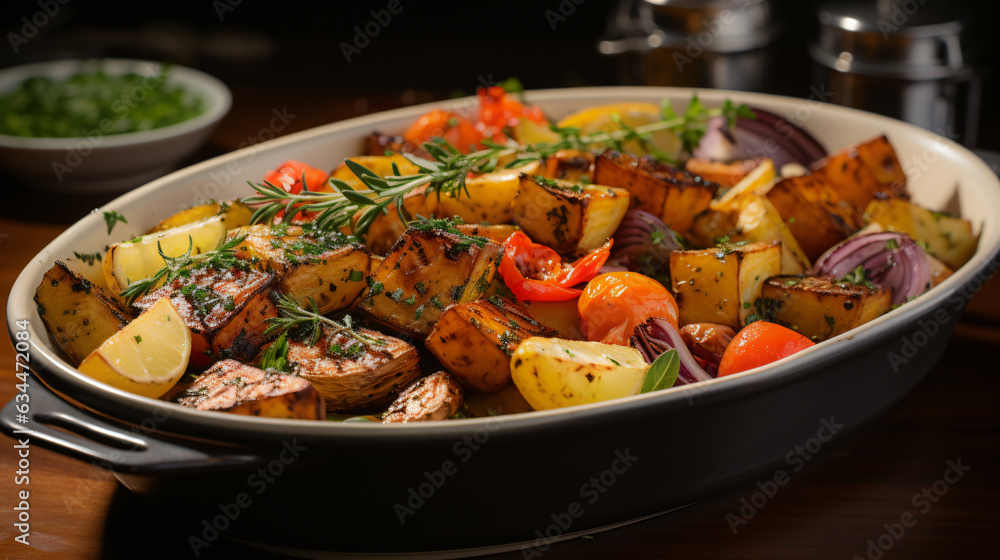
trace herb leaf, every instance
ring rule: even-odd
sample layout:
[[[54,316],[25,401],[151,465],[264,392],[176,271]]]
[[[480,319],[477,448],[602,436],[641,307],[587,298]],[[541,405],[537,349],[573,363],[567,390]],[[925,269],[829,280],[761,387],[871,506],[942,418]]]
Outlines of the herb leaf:
[[[675,349],[669,349],[658,356],[648,368],[641,387],[640,393],[646,393],[672,387],[677,379],[680,364],[678,354]]]
[[[111,234],[113,229],[117,222],[128,223],[126,219],[123,215],[116,211],[103,212],[104,219],[107,225],[107,231],[109,235]]]

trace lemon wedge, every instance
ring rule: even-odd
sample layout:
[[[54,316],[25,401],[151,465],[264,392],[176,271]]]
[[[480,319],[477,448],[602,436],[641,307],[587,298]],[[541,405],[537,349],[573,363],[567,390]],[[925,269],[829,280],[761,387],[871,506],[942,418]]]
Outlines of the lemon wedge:
[[[151,277],[166,264],[158,249],[158,243],[164,254],[170,257],[177,257],[186,253],[190,243],[192,255],[214,250],[225,241],[229,224],[224,214],[192,223],[147,235],[135,240],[113,244],[109,249],[103,261],[103,272],[109,289],[117,296],[131,283]]]
[[[761,195],[765,194],[776,179],[776,173],[775,168],[771,159],[765,159],[748,174],[721,197],[717,200],[713,200],[709,205],[712,210],[722,210],[743,194],[750,193]]]
[[[582,135],[620,130],[621,126],[615,121],[614,114],[625,125],[635,128],[661,120],[661,108],[655,104],[635,102],[631,103],[621,103],[589,107],[565,117],[557,123],[559,127],[579,128]],[[669,130],[654,131],[650,137],[649,143],[658,150],[675,159],[679,158],[682,147],[680,139]],[[633,140],[623,143],[622,147],[626,152],[644,156],[649,153],[640,143]]]
[[[82,372],[97,380],[132,393],[157,399],[171,389],[186,371],[191,353],[191,333],[168,298],[164,297],[126,326],[108,339],[84,359],[78,369]]]

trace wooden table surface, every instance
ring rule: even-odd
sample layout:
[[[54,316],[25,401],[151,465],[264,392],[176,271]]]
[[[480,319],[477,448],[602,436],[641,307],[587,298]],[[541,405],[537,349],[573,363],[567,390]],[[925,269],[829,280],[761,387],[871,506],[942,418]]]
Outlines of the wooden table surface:
[[[758,489],[756,480],[678,512],[587,538],[557,544],[545,552],[543,558],[754,558],[767,559],[830,558],[909,559],[996,558],[1000,542],[1000,382],[997,365],[1000,288],[995,278],[974,300],[941,362],[917,388],[861,429],[833,442],[751,515],[744,505]],[[4,438],[0,452],[0,558],[190,558],[182,504],[174,511],[150,510],[106,471],[34,446],[30,448],[30,486],[16,486],[14,480],[18,459],[13,441]],[[229,151],[259,135],[275,108],[285,107],[297,116],[280,134],[424,99],[423,93],[365,98],[299,94],[291,98],[277,92],[236,89],[234,109],[195,160]],[[7,295],[18,273],[41,248],[83,214],[107,201],[109,197],[53,197],[6,178],[0,224],[0,293]],[[16,490],[30,488],[30,548],[13,541]],[[277,556],[221,539],[201,554],[202,558],[273,558]],[[0,344],[0,404],[9,401],[15,395],[14,352],[9,343]],[[964,475],[942,483],[951,464],[961,464]],[[730,523],[743,507],[746,522],[733,531]],[[523,558],[522,553],[507,553],[499,558]]]

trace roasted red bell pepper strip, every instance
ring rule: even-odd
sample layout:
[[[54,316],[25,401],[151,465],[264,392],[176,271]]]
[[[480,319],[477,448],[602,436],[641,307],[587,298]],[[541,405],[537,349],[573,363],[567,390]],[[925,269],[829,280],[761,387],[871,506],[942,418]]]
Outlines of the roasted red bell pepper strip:
[[[583,291],[572,287],[578,284],[588,281],[597,275],[609,256],[612,240],[569,265],[564,263],[558,253],[544,245],[533,243],[525,233],[517,231],[505,240],[503,256],[498,270],[507,286],[518,299],[524,301],[564,301],[578,297]]]
[[[279,187],[292,194],[302,193],[303,188],[303,177],[308,190],[313,191],[325,190],[325,183],[329,177],[327,173],[295,160],[288,160],[279,167],[268,172],[265,176],[265,181]],[[314,213],[304,212],[296,215],[297,218],[308,219],[312,218]],[[284,216],[284,210],[280,210],[276,216],[280,218]]]

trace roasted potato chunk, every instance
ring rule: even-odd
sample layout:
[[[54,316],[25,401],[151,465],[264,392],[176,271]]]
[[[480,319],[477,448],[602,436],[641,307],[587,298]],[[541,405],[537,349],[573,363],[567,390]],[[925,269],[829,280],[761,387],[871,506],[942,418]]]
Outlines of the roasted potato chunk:
[[[355,328],[359,334],[383,342],[366,346],[344,333],[336,333],[328,326],[324,325],[321,335],[315,347],[302,342],[290,342],[287,357],[288,365],[294,373],[308,380],[324,397],[328,411],[348,413],[364,410],[387,403],[404,387],[408,385],[420,375],[418,351],[414,346],[399,339],[369,329]]]
[[[520,192],[514,201],[513,212],[515,221],[535,242],[544,244],[560,252],[569,253],[586,253],[603,245],[614,233],[629,208],[629,193],[623,189],[594,185],[577,185],[567,182],[535,176],[521,175],[520,180]]]
[[[427,335],[448,305],[477,300],[491,284],[500,255],[500,246],[484,238],[471,237],[442,230],[411,227],[401,236],[385,259],[368,281],[368,286],[361,299],[359,308],[375,320],[396,329],[423,337]]]
[[[717,184],[706,181],[681,169],[664,164],[648,157],[639,157],[607,150],[596,158],[594,169],[594,184],[626,189],[630,195],[630,207],[646,211],[661,218],[667,226],[679,233],[686,233],[690,228],[694,216],[707,209],[718,188]]]
[[[481,300],[449,306],[441,316],[425,342],[427,347],[449,371],[466,387],[481,392],[496,392],[510,383],[510,357],[521,340],[534,336],[551,337],[557,334],[515,308],[510,303],[496,297],[488,300]]]
[[[315,301],[321,313],[328,313],[344,309],[352,305],[365,286],[365,280],[369,268],[370,254],[366,247],[350,242],[338,233],[330,233],[314,236],[303,235],[303,229],[299,226],[273,226],[260,224],[232,231],[230,237],[246,235],[246,239],[236,248],[238,258],[257,259],[264,269],[272,272],[278,276],[276,288],[294,298],[300,306],[307,307],[309,298]]]
[[[187,390],[183,392],[177,402],[182,405],[203,410],[210,410],[244,415],[313,420],[323,420],[325,416],[324,398],[307,380],[294,375],[265,371],[232,359],[228,359],[216,363],[196,379]]]
[[[572,340],[586,340],[586,336],[583,335],[578,307],[578,298],[564,301],[536,301],[524,302],[527,314],[544,326],[556,331],[560,338]]]
[[[761,297],[769,301],[767,307],[773,310],[774,320],[797,331],[813,340],[819,341],[839,335],[874,319],[889,311],[891,307],[892,290],[871,285],[867,286],[857,284],[839,283],[829,277],[777,276],[767,280],[762,289]]]
[[[877,199],[871,202],[865,210],[865,220],[870,224],[878,224],[884,229],[905,233],[918,242],[924,244],[930,253],[953,269],[959,268],[973,256],[978,245],[978,235],[973,233],[973,227],[970,221],[944,213],[932,211],[900,198]]]
[[[464,394],[462,386],[447,372],[441,371],[418,380],[404,390],[392,404],[382,419],[382,423],[400,423],[444,420],[454,415],[462,405]]]
[[[39,313],[52,338],[76,366],[101,344],[135,318],[132,313],[122,307],[102,289],[69,269],[64,263],[57,261],[44,275],[35,293],[34,299]]]
[[[846,238],[857,229],[856,216],[857,209],[845,201],[841,200],[838,194],[826,181],[822,175],[805,175],[780,180],[767,192],[766,198],[778,211],[809,260],[813,261],[830,247]]]
[[[707,181],[715,183],[726,188],[732,188],[758,166],[760,160],[740,160],[726,163],[696,158],[690,158],[685,163],[685,170]]]
[[[885,135],[851,146],[814,163],[812,167],[814,174],[825,177],[826,181],[838,195],[840,199],[847,202],[855,209],[862,210],[872,201],[877,192],[892,196],[906,196],[906,178],[895,152]]]
[[[539,162],[535,161],[519,167],[495,171],[467,179],[464,191],[440,195],[440,214],[446,217],[458,216],[469,223],[505,224],[512,220],[512,205],[519,192],[519,176],[523,173],[535,173],[539,166]]]
[[[400,217],[395,204],[391,203],[386,207],[387,213],[378,215],[368,228],[364,235],[364,243],[373,254],[382,255],[388,253],[394,243],[405,230],[407,226]],[[438,200],[436,195],[426,195],[426,187],[419,187],[406,194],[403,198],[404,209],[411,219],[415,219],[419,216],[429,217],[439,212]],[[354,216],[355,222],[361,215],[361,211]]]
[[[471,224],[460,224],[455,227],[465,235],[476,237],[484,237],[498,244],[503,244],[509,236],[515,232],[521,230],[518,226],[507,224],[493,225]]]
[[[563,180],[574,183],[592,183],[594,160],[594,155],[588,152],[577,150],[560,150],[553,155],[545,159],[542,167],[537,171],[546,178]]]
[[[278,316],[276,308],[269,295],[276,282],[276,277],[269,273],[238,266],[231,269],[219,271],[207,268],[193,270],[190,277],[182,277],[136,300],[131,306],[137,314],[147,309],[162,297],[168,297],[192,333],[191,368],[205,368],[220,358],[232,358],[247,362],[251,361],[266,340],[264,333],[267,318]]]
[[[728,237],[731,242],[745,241],[762,243],[780,241],[782,249],[781,274],[801,274],[810,268],[810,262],[789,228],[782,219],[776,208],[764,197],[748,192],[731,201],[722,208],[715,210],[708,210],[695,219],[689,238],[695,241],[702,246],[711,246],[716,238]]]
[[[768,278],[778,275],[781,262],[780,242],[750,244],[741,246],[725,245],[720,248],[689,251],[675,251],[671,253],[670,266],[672,287],[679,308],[681,325],[693,323],[717,323],[739,330],[744,324],[753,304],[761,295],[761,287]]]

